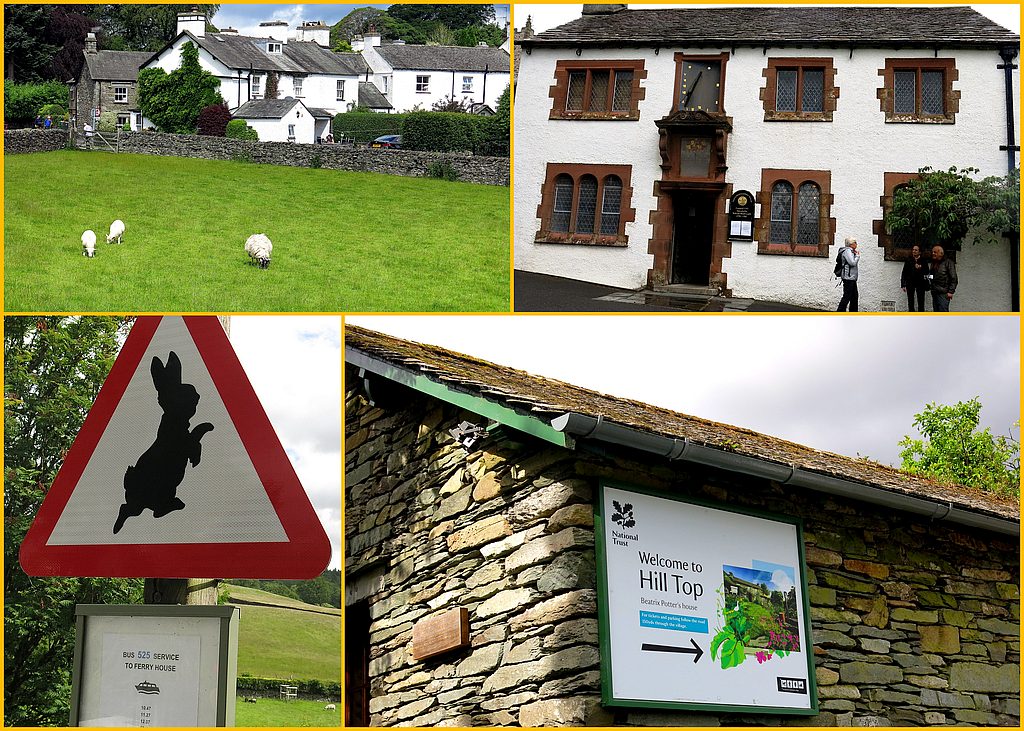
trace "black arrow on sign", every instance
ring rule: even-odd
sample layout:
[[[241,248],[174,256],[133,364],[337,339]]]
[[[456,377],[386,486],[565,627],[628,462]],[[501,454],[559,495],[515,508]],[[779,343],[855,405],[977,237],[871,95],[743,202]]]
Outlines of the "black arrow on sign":
[[[693,662],[696,663],[702,656],[704,652],[697,644],[693,638],[691,638],[692,650],[691,648],[675,646],[643,643],[641,647],[641,651],[665,652],[691,654],[695,655]]]

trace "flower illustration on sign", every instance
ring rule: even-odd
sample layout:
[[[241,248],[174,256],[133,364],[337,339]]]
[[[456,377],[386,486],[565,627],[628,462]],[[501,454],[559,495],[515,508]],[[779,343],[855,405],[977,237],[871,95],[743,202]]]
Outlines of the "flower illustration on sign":
[[[613,500],[612,502],[614,509],[611,520],[624,528],[631,528],[636,526],[636,521],[633,512],[633,505],[629,503],[622,505],[617,501]]]

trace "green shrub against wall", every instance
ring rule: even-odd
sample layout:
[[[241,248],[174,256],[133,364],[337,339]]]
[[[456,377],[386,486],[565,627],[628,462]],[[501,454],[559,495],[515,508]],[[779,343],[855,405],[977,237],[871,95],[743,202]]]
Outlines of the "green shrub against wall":
[[[248,126],[244,119],[233,119],[227,123],[224,136],[229,138],[258,141],[259,138],[256,130]]]
[[[62,110],[62,117],[66,116],[69,102],[69,90],[66,84],[56,81],[41,83],[28,83],[22,84],[4,83],[4,118],[6,127],[31,126],[36,116],[44,106],[51,104],[58,105]]]
[[[470,114],[441,112],[414,112],[407,115],[403,128],[403,146],[407,149],[443,152],[475,152],[487,137],[489,118]]]
[[[359,145],[363,145],[383,135],[402,134],[403,121],[407,118],[408,114],[386,114],[362,111],[353,111],[336,115],[333,121],[332,128],[336,143],[352,141]]]

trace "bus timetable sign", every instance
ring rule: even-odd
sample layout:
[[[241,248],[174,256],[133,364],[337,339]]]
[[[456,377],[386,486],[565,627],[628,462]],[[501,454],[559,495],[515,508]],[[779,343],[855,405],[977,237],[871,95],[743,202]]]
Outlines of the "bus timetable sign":
[[[705,506],[604,483],[600,494],[598,538],[603,702],[610,706],[644,707],[811,714],[817,711],[800,526],[796,521]]]

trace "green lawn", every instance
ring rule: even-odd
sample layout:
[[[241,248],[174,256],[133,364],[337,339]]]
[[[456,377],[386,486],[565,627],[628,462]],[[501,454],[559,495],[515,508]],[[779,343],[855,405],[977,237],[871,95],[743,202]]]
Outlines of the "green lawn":
[[[509,188],[428,179],[220,161],[80,151],[5,156],[4,219],[5,310],[9,311],[99,312],[210,311],[509,311]],[[266,233],[275,244],[270,270],[249,266],[243,243],[251,233]],[[103,243],[109,223],[119,217],[128,226],[122,246]],[[97,232],[97,257],[82,257],[81,234],[86,228]]]
[[[236,700],[235,727],[339,727],[341,723],[341,704],[336,702],[336,710],[325,710],[326,703],[302,700],[258,699],[256,703],[245,703],[239,696]]]
[[[238,675],[287,679],[314,679],[324,681],[341,682],[340,610],[315,607],[261,591],[224,584],[223,588],[230,595],[241,597],[250,592],[278,599],[282,605],[274,607],[240,604],[238,664]],[[300,607],[307,607],[313,611],[300,611]]]

